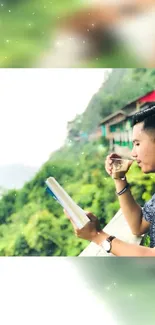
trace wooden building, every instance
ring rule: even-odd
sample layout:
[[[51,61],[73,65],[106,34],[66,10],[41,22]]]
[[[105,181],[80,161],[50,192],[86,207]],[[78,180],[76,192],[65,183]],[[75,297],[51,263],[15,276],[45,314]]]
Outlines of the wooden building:
[[[134,101],[130,102],[120,110],[112,114],[111,114],[105,118],[100,122],[98,127],[97,134],[99,134],[99,130],[103,137],[107,138],[109,141],[109,147],[110,151],[115,151],[115,152],[127,157],[130,157],[132,146],[132,129],[131,125],[132,121],[132,116],[138,111],[142,109],[147,108],[150,103],[155,104],[155,90],[154,90],[138,98]]]

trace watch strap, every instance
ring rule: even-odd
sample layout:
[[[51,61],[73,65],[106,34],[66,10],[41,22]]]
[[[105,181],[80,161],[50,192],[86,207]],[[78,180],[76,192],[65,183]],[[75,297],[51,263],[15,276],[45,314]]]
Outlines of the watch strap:
[[[107,241],[111,244],[112,240],[116,238],[115,236],[110,236],[105,240]],[[110,250],[106,252],[110,253],[112,246],[113,245],[110,245]]]
[[[109,243],[110,242],[115,238],[117,237],[114,236],[110,236],[106,239]]]

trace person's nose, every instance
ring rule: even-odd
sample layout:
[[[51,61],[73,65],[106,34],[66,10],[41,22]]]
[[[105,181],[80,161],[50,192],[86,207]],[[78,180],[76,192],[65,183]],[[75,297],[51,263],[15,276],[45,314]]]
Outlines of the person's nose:
[[[134,159],[135,158],[137,157],[136,149],[135,151],[134,145],[131,151],[131,155]]]

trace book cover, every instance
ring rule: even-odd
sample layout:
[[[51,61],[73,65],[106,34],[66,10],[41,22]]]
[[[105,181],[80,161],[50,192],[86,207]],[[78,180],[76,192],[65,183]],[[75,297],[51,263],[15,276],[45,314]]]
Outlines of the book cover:
[[[58,201],[60,205],[64,208],[70,217],[77,228],[80,229],[82,228],[90,221],[83,209],[76,204],[73,200],[63,188],[56,180],[54,177],[49,177],[45,182],[47,186],[48,191],[52,196],[54,199]]]

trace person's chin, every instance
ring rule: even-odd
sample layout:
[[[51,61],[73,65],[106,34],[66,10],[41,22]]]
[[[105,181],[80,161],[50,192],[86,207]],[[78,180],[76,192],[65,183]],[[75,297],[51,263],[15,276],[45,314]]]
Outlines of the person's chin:
[[[144,173],[148,173],[148,172],[145,167],[144,165],[140,164],[139,165],[139,166],[142,172]]]
[[[141,170],[142,172],[146,174],[148,174],[152,172],[152,170],[150,169],[148,169],[143,166],[142,165]]]

